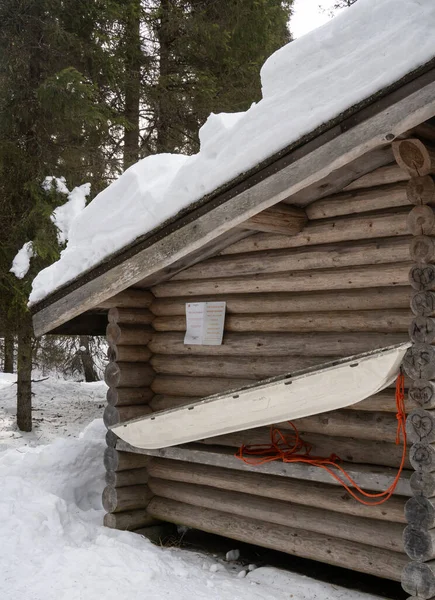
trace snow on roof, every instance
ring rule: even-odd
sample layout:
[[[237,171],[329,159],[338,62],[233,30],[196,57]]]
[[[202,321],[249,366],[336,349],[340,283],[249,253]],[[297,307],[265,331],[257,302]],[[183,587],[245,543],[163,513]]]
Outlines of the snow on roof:
[[[173,216],[183,209],[281,150],[358,103],[368,98],[434,58],[435,0],[359,0],[352,7],[342,12],[328,23],[278,50],[266,61],[261,70],[262,100],[243,113],[211,115],[200,131],[201,152],[193,156],[163,154],[147,157],[131,167],[117,180],[95,198],[77,217],[72,225],[68,243],[59,261],[39,273],[34,281],[29,303],[34,304]]]

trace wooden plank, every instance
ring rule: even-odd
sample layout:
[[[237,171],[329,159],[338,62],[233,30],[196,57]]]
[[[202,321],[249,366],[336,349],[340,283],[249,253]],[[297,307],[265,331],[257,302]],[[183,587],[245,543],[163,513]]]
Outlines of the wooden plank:
[[[407,219],[409,210],[399,208],[392,212],[384,211],[367,215],[359,215],[345,216],[322,220],[310,221],[301,233],[291,236],[263,233],[256,234],[227,247],[221,251],[221,255],[245,253],[278,249],[283,249],[360,240],[380,239],[386,237],[404,236],[409,234]]]
[[[149,476],[147,468],[140,469],[134,469],[122,471],[106,471],[105,480],[107,485],[118,488],[118,487],[122,487],[134,485],[139,485],[148,483]]]
[[[387,238],[370,241],[322,245],[317,247],[264,251],[253,254],[229,255],[211,258],[176,275],[171,281],[204,279],[275,273],[341,267],[405,262],[409,260],[409,237],[399,237],[397,238]]]
[[[160,522],[149,515],[146,509],[137,509],[139,510],[126,511],[119,513],[109,513],[104,516],[104,526],[109,528],[121,530],[133,531],[139,528],[155,525]]]
[[[411,263],[404,262],[393,264],[324,269],[308,271],[295,271],[282,274],[269,274],[189,281],[171,281],[158,285],[152,289],[155,297],[171,297],[185,295],[194,295],[279,292],[299,292],[354,289],[385,286],[405,285],[408,281],[408,274]]]
[[[111,486],[106,486],[103,492],[102,499],[103,506],[106,511],[110,513],[128,511],[145,508],[153,496],[153,494],[147,485],[133,485],[119,488],[115,488]]]
[[[259,356],[234,356],[228,357],[200,356],[155,355],[151,360],[151,364],[155,372],[159,375],[179,375],[193,377],[215,377],[251,379],[260,380],[270,377],[281,375],[324,363],[332,359],[327,357],[285,356],[273,356],[269,357]]]
[[[349,311],[318,312],[273,314],[255,314],[249,315],[227,314],[225,320],[225,331],[238,333],[251,332],[305,332],[309,333],[318,332],[371,332],[376,331],[382,333],[407,332],[412,315],[410,310],[393,309],[389,310]],[[163,332],[186,331],[186,317],[181,315],[156,317],[153,322],[153,328],[157,331]]]
[[[100,303],[99,308],[111,309],[112,308],[138,308],[145,309],[151,304],[153,297],[151,293],[147,291],[138,290],[129,288],[131,289],[126,289]]]
[[[402,343],[408,340],[407,334],[401,333],[382,334],[370,333],[314,333],[310,334],[276,333],[225,333],[222,345],[211,348],[207,346],[184,344],[184,334],[176,332],[163,333],[155,332],[148,346],[154,354],[188,355],[223,356],[306,356],[311,357],[315,356],[326,357],[349,356],[363,352]]]
[[[155,497],[148,506],[148,513],[157,518],[185,525],[248,543],[259,545],[302,557],[317,560],[339,566],[345,565],[351,569],[395,580],[400,580],[401,572],[407,561],[405,555],[390,550],[378,549],[361,544],[280,525],[274,525],[263,521],[237,516],[211,509],[194,506],[171,500]]]
[[[178,501],[201,508],[215,509],[235,516],[246,517],[278,525],[286,526],[290,524],[300,530],[319,533],[335,538],[339,538],[369,545],[378,548],[383,548],[400,552],[404,551],[402,539],[404,525],[350,515],[341,514],[320,508],[316,508],[269,498],[265,499],[251,494],[229,491],[226,486],[222,489],[201,485],[170,481],[151,477],[149,481],[149,487],[156,496]]]
[[[347,437],[334,437],[321,434],[305,432],[302,428],[299,433],[304,440],[309,443],[312,449],[312,456],[317,456],[328,458],[332,455],[336,455],[343,461],[364,464],[368,464],[398,468],[401,463],[403,451],[402,446],[391,442],[375,441],[368,442],[364,440]],[[203,440],[203,444],[232,447],[238,449],[245,445],[263,445],[270,446],[271,442],[270,428],[264,427],[219,436]],[[412,466],[408,456],[404,462],[407,469]],[[283,433],[292,433],[282,427]]]
[[[114,307],[109,310],[108,315],[108,322],[118,324],[120,323],[132,325],[150,325],[154,316],[150,310],[137,308],[124,308]]]
[[[302,230],[306,224],[308,219],[305,210],[292,206],[281,203],[279,203],[255,215],[244,222],[240,227],[243,229],[273,233],[277,233],[289,235],[294,235]]]
[[[163,376],[161,375],[154,379],[151,387],[155,394],[165,394],[177,396],[206,396],[238,388],[242,386],[254,383],[256,379],[229,379],[221,377],[214,378],[210,377]]]
[[[147,450],[135,448],[119,439],[116,445],[121,454],[136,453],[140,456],[151,456],[226,468],[241,471],[253,472],[293,478],[302,480],[326,483],[332,485],[340,485],[325,471],[317,467],[305,464],[292,463],[272,462],[260,465],[250,465],[236,458],[232,449],[221,447],[214,447],[197,444],[190,444],[158,450]],[[384,491],[392,484],[397,474],[397,470],[393,468],[344,462],[342,465],[353,479],[364,489],[375,491]],[[408,497],[412,496],[410,481],[412,471],[404,470],[398,483],[395,494]]]
[[[380,170],[393,161],[393,153],[390,145],[386,145],[375,149],[334,171],[319,181],[303,189],[284,201],[294,205],[304,207],[316,200],[337,193],[347,186],[351,186],[353,182],[363,178],[372,172]]]
[[[214,487],[222,489],[314,507],[338,513],[398,523],[405,523],[404,505],[406,501],[404,497],[394,496],[382,506],[371,506],[363,505],[355,501],[349,494],[339,487],[322,483],[303,481],[297,479],[280,477],[254,472],[244,472],[223,468],[168,459],[152,458],[148,466],[148,471],[150,476],[161,479]]]
[[[316,201],[306,207],[306,212],[310,220],[330,218],[342,215],[356,214],[383,209],[394,208],[401,206],[409,206],[409,200],[407,196],[407,185],[405,181],[388,185],[360,190],[345,192]]]
[[[116,265],[110,264],[102,271],[95,270],[90,278],[82,279],[76,289],[70,286],[36,306],[33,322],[36,335],[41,335],[82,313],[98,305],[144,278],[168,267],[175,262],[187,256],[260,212],[321,179],[353,160],[428,119],[435,113],[435,85],[431,71],[408,84],[397,93],[376,103],[376,114],[363,112],[362,121],[352,120],[357,124],[343,132],[339,127],[318,140],[294,151],[291,162],[286,159],[285,166],[269,177],[240,191],[229,198],[212,201],[206,208],[202,207],[198,218],[180,219],[177,227],[171,226],[171,232],[159,239],[151,234],[146,238],[144,247]]]
[[[347,186],[345,187],[343,191],[351,191],[385,185],[394,184],[398,182],[409,180],[410,176],[395,163],[393,163],[388,165],[377,168],[355,180]]]
[[[315,313],[321,311],[344,311],[342,318],[346,319],[347,311],[356,311],[404,309],[409,309],[410,293],[409,285],[396,287],[342,290],[339,295],[335,292],[285,293],[225,295],[226,307],[227,314],[280,313]],[[216,299],[216,295],[212,294],[203,296],[156,298],[151,307],[153,313],[158,316],[171,315],[185,315],[185,303],[195,301],[212,301]]]
[[[103,416],[103,422],[107,428],[122,422],[148,415],[153,411],[148,405],[141,405],[121,406],[115,407],[107,404]]]

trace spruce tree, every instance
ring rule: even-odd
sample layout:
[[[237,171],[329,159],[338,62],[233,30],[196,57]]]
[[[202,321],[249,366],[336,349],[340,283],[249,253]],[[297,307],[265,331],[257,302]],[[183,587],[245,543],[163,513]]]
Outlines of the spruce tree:
[[[56,191],[48,194],[40,186],[47,175],[64,175],[72,186],[92,176],[94,151],[105,142],[111,114],[91,76],[100,70],[108,59],[100,47],[100,41],[95,34],[95,14],[90,16],[88,4],[53,0],[20,0],[3,0],[0,7],[0,234],[2,241],[0,253],[1,311],[10,328],[18,337],[18,426],[25,431],[31,430],[31,373],[32,329],[30,315],[26,305],[32,279],[39,270],[56,259],[59,251],[54,227],[49,218],[54,208],[62,201]],[[21,280],[16,279],[9,271],[14,256],[23,243],[31,239],[35,253],[28,274]],[[91,5],[103,9],[105,3],[101,1]]]

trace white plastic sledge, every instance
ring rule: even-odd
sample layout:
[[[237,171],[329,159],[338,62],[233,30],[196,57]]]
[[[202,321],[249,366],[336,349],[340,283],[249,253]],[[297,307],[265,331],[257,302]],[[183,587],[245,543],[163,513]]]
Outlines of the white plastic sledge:
[[[158,449],[239,431],[295,419],[346,407],[357,403],[377,393],[392,383],[397,375],[406,350],[410,347],[410,342],[373,351],[270,379],[232,391],[208,397],[198,402],[139,418],[111,427],[112,431],[123,440],[135,447],[145,449]],[[393,389],[391,395],[393,404],[395,400]]]

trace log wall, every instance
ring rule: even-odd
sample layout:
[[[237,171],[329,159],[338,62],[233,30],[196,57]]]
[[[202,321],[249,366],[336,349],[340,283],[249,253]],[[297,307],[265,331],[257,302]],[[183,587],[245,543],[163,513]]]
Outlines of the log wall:
[[[261,232],[242,239],[215,256],[182,271],[149,291],[133,290],[136,304],[111,304],[107,335],[110,347],[106,378],[109,388],[105,421],[108,426],[145,414],[174,407],[276,375],[407,340],[411,321],[409,273],[412,262],[409,249],[416,226],[410,222],[409,175],[394,164],[361,178],[339,194],[312,203],[306,210],[310,220],[302,231],[291,236]],[[283,465],[278,463],[252,468],[233,457],[239,445],[269,442],[268,427],[202,441],[193,447],[169,448],[151,457],[108,434],[106,506],[106,525],[139,530],[157,520],[184,524],[237,539],[399,581],[408,561],[402,536],[405,523],[404,505],[418,486],[435,490],[430,471],[410,480],[413,466],[410,457],[394,496],[384,505],[370,508],[357,503],[323,471],[307,465]],[[304,439],[312,443],[314,455],[338,454],[351,474],[364,489],[379,492],[390,486],[401,460],[401,448],[396,445],[395,395],[392,387],[348,409],[301,419],[296,423]],[[223,300],[228,304],[223,346],[184,346],[185,302]],[[429,314],[435,314],[435,293],[431,289],[413,300]],[[417,391],[407,397],[407,412],[415,411],[421,404]],[[413,247],[413,256],[432,252],[425,239]],[[429,444],[435,466],[435,438]],[[435,222],[424,230],[435,234]]]
[[[414,263],[409,272],[409,280],[412,290],[411,307],[414,314],[408,331],[413,345],[408,351],[404,361],[404,368],[411,381],[408,397],[418,405],[408,414],[406,425],[408,439],[411,444],[409,459],[414,472],[411,478],[412,497],[406,502],[405,513],[407,524],[403,534],[404,549],[411,561],[405,566],[402,576],[402,587],[415,599],[427,600],[435,597],[435,477],[435,446],[435,352],[432,345],[435,339],[435,321],[432,317],[431,305],[435,279],[435,247],[431,223],[435,223],[435,184],[431,175],[435,172],[434,151],[418,140],[409,139],[394,143],[393,151],[398,164],[410,178],[407,187],[407,196],[413,207],[408,214],[408,225],[413,237],[410,243],[410,255]]]
[[[105,427],[151,413],[150,402],[154,396],[151,387],[155,374],[149,362],[151,351],[146,347],[152,336],[153,331],[150,325],[154,317],[149,308],[153,298],[149,292],[140,290],[126,290],[106,305],[109,309],[106,336],[109,345],[108,352],[108,362],[105,372],[105,380],[108,386],[107,403],[103,417]],[[149,461],[146,456],[116,450],[117,437],[109,429],[106,436],[107,446],[104,459],[106,471],[106,486],[103,493],[103,506],[106,511],[104,523],[107,527],[125,530],[138,530],[160,523],[145,510],[153,495],[148,483],[149,477],[147,467]]]

